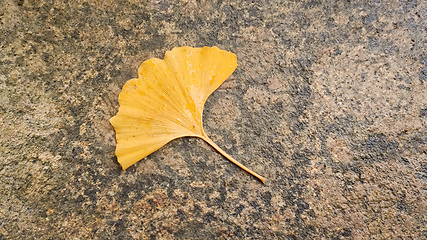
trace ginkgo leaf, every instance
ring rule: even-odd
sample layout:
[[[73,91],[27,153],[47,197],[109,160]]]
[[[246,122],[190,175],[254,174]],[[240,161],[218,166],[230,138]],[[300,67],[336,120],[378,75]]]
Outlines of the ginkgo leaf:
[[[237,59],[235,54],[213,47],[194,48],[188,47],[179,47],[167,52],[163,60],[155,58],[146,61],[138,68],[138,78],[129,80],[124,86],[119,96],[120,111],[110,121],[115,129],[117,142],[116,151],[117,158],[123,169],[127,168],[160,148],[170,141],[182,137],[198,137],[204,140],[229,160],[256,177],[264,183],[265,179],[235,160],[216,145],[213,141],[208,138],[203,129],[202,119],[203,109],[206,100],[234,71],[237,67]]]

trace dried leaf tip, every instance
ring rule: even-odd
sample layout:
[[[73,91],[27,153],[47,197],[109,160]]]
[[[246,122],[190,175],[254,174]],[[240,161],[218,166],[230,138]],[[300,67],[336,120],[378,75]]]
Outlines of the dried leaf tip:
[[[204,133],[202,121],[203,108],[207,99],[234,71],[237,67],[237,59],[235,54],[213,47],[194,48],[188,47],[179,47],[167,52],[163,60],[154,58],[144,62],[138,69],[138,78],[129,80],[123,88],[119,96],[120,109],[116,116],[112,117],[110,121],[116,132],[116,138],[117,142],[116,151],[117,158],[123,169],[127,168],[160,148],[173,139],[189,136],[202,138],[225,157],[246,171],[265,183],[265,179],[235,160],[221,149],[211,140]]]

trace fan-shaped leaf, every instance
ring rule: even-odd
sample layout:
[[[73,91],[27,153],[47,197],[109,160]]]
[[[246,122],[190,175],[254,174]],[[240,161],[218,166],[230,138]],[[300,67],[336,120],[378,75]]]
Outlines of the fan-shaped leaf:
[[[192,48],[188,47],[180,47],[166,53],[164,60],[154,58],[144,62],[138,69],[138,78],[130,80],[126,83],[119,96],[120,110],[110,121],[115,129],[117,142],[116,153],[120,164],[125,169],[157,150],[173,139],[188,136],[198,137],[204,140],[231,161],[264,182],[264,178],[248,169],[219,148],[216,144],[207,137],[203,130],[202,117],[204,104],[207,98],[233,73],[237,66],[237,60],[234,54],[215,47]]]

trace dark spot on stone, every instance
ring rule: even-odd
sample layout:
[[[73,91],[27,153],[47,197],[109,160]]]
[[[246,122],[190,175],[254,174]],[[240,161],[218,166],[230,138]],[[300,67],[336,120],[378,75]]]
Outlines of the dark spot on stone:
[[[80,9],[78,10],[82,12],[84,16],[86,16],[90,15],[91,11],[92,12],[90,8],[90,6],[88,2],[83,2]]]
[[[269,192],[262,193],[261,196],[263,197],[261,197],[266,207],[270,207],[271,205],[271,199],[272,197],[271,192],[267,191]]]
[[[283,164],[281,160],[280,160],[285,150],[285,148],[278,142],[273,142],[273,140],[272,139],[268,139],[265,141],[269,144],[265,144],[265,148],[264,146],[261,151],[263,157],[271,161],[278,167],[282,168],[283,166]]]
[[[225,5],[223,8],[224,13],[226,17],[223,23],[223,28],[228,30],[228,31],[233,33],[235,32],[239,32],[240,28],[239,24],[238,23],[238,19],[236,13],[236,9],[229,5]]]
[[[374,49],[378,48],[379,46],[378,40],[377,37],[370,37],[368,38],[369,44],[369,46]]]
[[[118,219],[118,220],[114,222],[113,226],[115,227],[115,232],[122,232],[125,228],[125,221],[122,219]]]
[[[400,162],[401,162],[406,165],[408,165],[410,163],[408,159],[403,157],[400,157]]]
[[[193,212],[196,216],[200,216],[202,211],[201,207],[197,204],[194,204],[194,208]]]
[[[242,205],[240,205],[234,209],[233,217],[234,216],[235,217],[240,214],[245,207]]]
[[[144,24],[145,23],[150,20],[150,14],[145,11],[145,9],[141,9],[141,11],[135,14],[134,21],[135,26],[139,26]]]
[[[304,29],[309,27],[311,24],[310,20],[306,16],[303,12],[298,12],[296,13],[295,14],[295,22],[299,27],[300,28]]]
[[[423,67],[420,72],[419,76],[422,81],[427,82],[427,65]]]
[[[180,209],[178,209],[177,212],[176,217],[182,222],[184,222],[186,219],[187,218],[185,213]]]
[[[84,200],[84,199],[83,195],[79,195],[76,200],[77,203],[79,204],[83,202]]]
[[[209,223],[217,219],[215,218],[217,217],[215,217],[213,212],[210,212],[206,214],[203,218],[203,222],[205,223]]]
[[[80,40],[80,34],[78,30],[73,30],[75,31],[71,32],[71,35],[70,33],[71,38],[76,40]]]
[[[413,8],[417,6],[418,6],[418,0],[408,0],[404,2],[406,3],[401,5],[403,6],[402,7],[405,12],[407,12]]]
[[[236,227],[233,233],[233,237],[241,239],[243,238],[242,231],[242,230],[240,227]]]
[[[294,235],[287,235],[286,238],[286,240],[297,240],[298,238]]]
[[[315,60],[316,58],[312,56],[311,57],[309,56],[310,57],[305,57],[294,60],[292,60],[293,65],[299,73],[300,72],[304,72],[309,70],[315,62],[317,60]],[[311,94],[311,89],[309,91]]]
[[[298,221],[302,219],[300,217],[303,212],[307,209],[309,209],[309,204],[304,202],[301,198],[298,198],[297,203],[297,209],[295,213],[295,221]]]
[[[250,204],[250,206],[254,208],[254,209],[258,209],[259,208],[259,204],[255,201],[251,201]]]
[[[381,134],[377,134],[369,137],[368,139],[358,144],[352,146],[352,151],[359,154],[355,154],[355,159],[358,159],[368,163],[373,162],[386,160],[390,157],[395,158],[397,157],[395,153],[398,150],[399,144],[396,140],[392,139],[388,139],[385,135]]]
[[[216,204],[220,204],[224,202],[225,202],[226,198],[227,192],[225,185],[222,185],[219,190],[220,194],[219,198],[216,199]]]
[[[78,146],[76,148],[75,146],[72,150],[72,157],[76,157],[76,156],[81,154],[82,152],[83,154],[83,148],[82,148]]]
[[[130,44],[126,46],[126,53],[124,54],[129,55],[130,55],[134,56],[138,54],[138,48],[134,45]]]
[[[422,118],[427,117],[427,107],[425,108],[420,110],[420,114],[419,112],[420,117],[424,117]]]
[[[364,23],[368,25],[369,24],[370,24],[377,19],[377,15],[376,12],[372,11],[371,13],[364,18]]]
[[[24,4],[24,0],[16,0],[16,2],[18,6],[22,6]]]
[[[421,165],[421,169],[420,173],[416,173],[415,176],[420,179],[422,179],[426,181],[427,181],[427,163],[425,163],[421,162],[420,165]]]
[[[42,54],[42,58],[44,62],[48,63],[49,61],[49,57],[50,57],[49,53],[45,52],[43,53]]]
[[[327,24],[328,28],[335,28],[337,26],[334,19],[335,18],[329,17],[327,21]]]
[[[297,122],[293,125],[292,126],[291,128],[290,126],[291,131],[295,133],[296,135],[297,133],[298,132],[302,132],[305,128],[306,130],[307,125],[306,123],[299,121]]]
[[[301,195],[302,191],[301,186],[298,184],[296,184],[288,189],[283,195],[283,199],[289,207],[296,204],[296,199]],[[292,181],[292,179],[291,179],[288,181]]]
[[[291,155],[291,160],[293,160],[295,165],[303,167],[305,166],[309,166],[311,161],[310,157],[308,157],[312,154],[305,152],[298,152]]]
[[[411,211],[410,205],[406,202],[406,198],[404,193],[402,196],[400,196],[398,201],[396,205],[397,205],[397,209],[400,209],[398,210],[408,212],[408,214],[411,214],[410,209]]]
[[[85,190],[84,193],[90,200],[90,201],[94,202],[92,201],[96,201],[97,189],[96,191],[95,187],[91,187],[93,188],[87,189]]]
[[[404,85],[398,85],[397,87],[401,90],[405,90],[409,91],[412,90],[408,87]]]
[[[276,114],[282,113],[283,111],[283,103],[281,102],[277,102],[279,103],[275,103],[271,108]]]
[[[344,237],[351,237],[351,229],[345,228],[342,230],[342,234],[340,234]]]

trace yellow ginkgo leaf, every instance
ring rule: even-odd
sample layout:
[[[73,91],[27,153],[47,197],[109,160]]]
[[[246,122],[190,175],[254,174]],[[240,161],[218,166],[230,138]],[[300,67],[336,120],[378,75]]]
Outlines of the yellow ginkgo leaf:
[[[119,164],[125,169],[157,150],[173,139],[189,136],[198,137],[204,140],[228,159],[256,177],[264,183],[265,179],[235,160],[221,149],[205,135],[202,124],[202,117],[204,104],[207,98],[233,73],[237,66],[237,59],[234,54],[215,47],[192,48],[188,47],[179,47],[167,52],[163,60],[155,58],[146,61],[138,68],[138,78],[130,80],[124,86],[119,96],[120,109],[116,116],[112,117],[110,121],[115,129],[117,142],[116,153]]]

